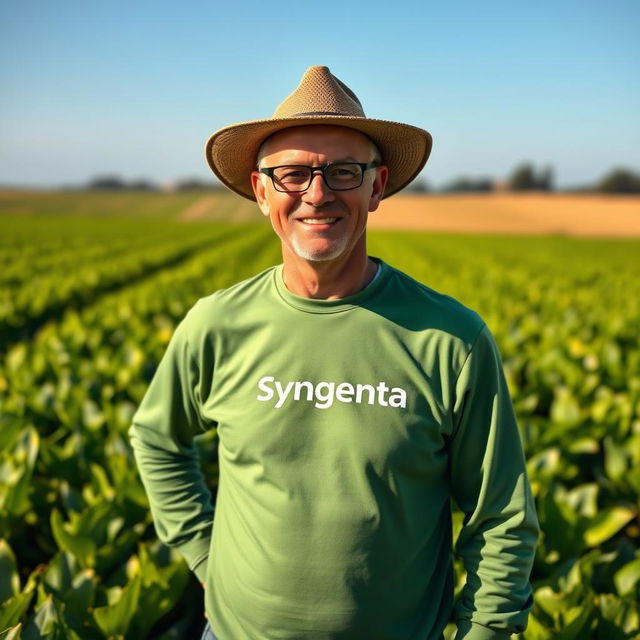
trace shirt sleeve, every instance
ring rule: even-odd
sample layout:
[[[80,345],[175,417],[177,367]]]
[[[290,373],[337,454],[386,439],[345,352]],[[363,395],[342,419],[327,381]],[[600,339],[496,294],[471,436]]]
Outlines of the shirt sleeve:
[[[206,431],[208,426],[201,416],[198,408],[200,371],[189,347],[187,325],[184,319],[176,329],[147,391],[133,418],[129,436],[141,478],[147,494],[158,537],[163,542],[178,549],[200,580],[204,582],[213,521],[213,507],[210,493],[201,470],[194,437]]]
[[[456,608],[457,631],[456,640],[497,640],[524,631],[532,602],[530,576],[539,530],[534,503],[527,475],[523,451],[498,349],[488,329],[484,326],[477,337],[457,379],[454,406],[454,430],[450,445],[450,469],[453,500],[464,514],[463,525],[456,546],[456,553],[462,558],[467,577]]]

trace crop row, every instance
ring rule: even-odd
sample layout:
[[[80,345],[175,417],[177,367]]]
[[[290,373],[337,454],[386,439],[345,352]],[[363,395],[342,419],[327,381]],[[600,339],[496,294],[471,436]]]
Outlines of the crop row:
[[[163,234],[152,236],[153,242],[136,242],[136,238],[129,235],[133,229],[131,224],[123,225],[118,242],[119,250],[113,255],[105,246],[107,240],[100,241],[98,245],[90,245],[83,251],[68,250],[60,253],[65,257],[54,264],[54,260],[49,261],[47,268],[40,264],[36,269],[32,267],[28,256],[13,262],[13,271],[23,274],[0,284],[0,348],[8,342],[13,342],[22,337],[28,337],[45,322],[58,316],[71,306],[78,307],[90,303],[100,294],[126,286],[138,279],[146,277],[152,272],[171,267],[197,252],[224,241],[224,236],[229,234],[232,229],[224,225],[203,228],[199,226],[195,228],[175,223],[163,230]],[[134,226],[140,231],[140,223]],[[123,237],[123,231],[129,232]]]
[[[12,226],[3,221],[4,243],[0,242],[0,285],[19,287],[33,277],[47,274],[61,278],[71,271],[93,266],[104,260],[119,260],[124,256],[165,244],[172,239],[177,245],[194,239],[194,229],[187,225],[171,222],[153,226],[136,219],[114,222],[113,220],[93,221],[84,234],[79,234],[77,228],[78,222],[55,218],[45,226],[35,223],[30,238],[12,242],[12,228],[16,223],[16,219],[11,219]]]

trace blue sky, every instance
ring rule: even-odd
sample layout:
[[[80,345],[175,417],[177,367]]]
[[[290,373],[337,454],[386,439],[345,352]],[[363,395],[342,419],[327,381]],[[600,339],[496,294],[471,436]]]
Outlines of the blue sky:
[[[325,64],[357,93],[369,117],[404,121],[430,130],[435,148],[422,176],[436,188],[459,176],[504,178],[521,162],[552,166],[560,187],[593,182],[617,165],[640,170],[640,6],[638,0],[573,1],[395,2],[194,2],[48,1],[2,0],[0,10],[0,183],[40,186],[83,183],[95,175],[116,173],[127,179],[148,178],[160,182],[211,175],[203,157],[203,144],[212,131],[231,123],[270,116],[279,102],[294,89],[307,66]]]

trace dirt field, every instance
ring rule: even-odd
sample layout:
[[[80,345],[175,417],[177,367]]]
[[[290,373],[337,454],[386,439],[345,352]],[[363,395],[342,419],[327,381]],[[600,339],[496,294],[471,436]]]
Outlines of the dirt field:
[[[640,196],[618,196],[545,194],[398,195],[384,201],[378,211],[370,215],[369,226],[375,228],[411,229],[477,233],[539,234],[557,234],[582,236],[640,237]]]

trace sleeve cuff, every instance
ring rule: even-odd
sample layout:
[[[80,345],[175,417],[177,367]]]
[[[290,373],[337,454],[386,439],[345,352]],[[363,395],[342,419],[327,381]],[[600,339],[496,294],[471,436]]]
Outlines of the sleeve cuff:
[[[185,559],[191,571],[195,573],[200,582],[205,582],[211,538],[210,536],[197,538],[181,545],[175,547]]]
[[[509,640],[511,637],[511,633],[507,631],[494,629],[478,624],[472,622],[468,620],[461,620],[458,624],[458,630],[454,640]]]
[[[202,584],[206,583],[207,568],[208,560],[208,556],[204,556],[196,565],[194,565],[191,569],[198,579]]]

